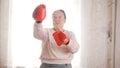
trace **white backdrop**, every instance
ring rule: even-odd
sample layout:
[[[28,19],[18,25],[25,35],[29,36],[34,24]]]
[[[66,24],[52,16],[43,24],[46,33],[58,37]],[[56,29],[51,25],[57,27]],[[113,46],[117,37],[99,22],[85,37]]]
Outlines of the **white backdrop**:
[[[33,37],[33,29],[34,19],[32,17],[32,13],[35,7],[40,4],[46,4],[47,15],[44,21],[43,22],[43,26],[46,28],[51,28],[52,26],[52,21],[51,16],[53,11],[57,9],[64,9],[66,13],[67,19],[65,26],[65,30],[66,29],[73,31],[75,34],[79,44],[80,44],[81,33],[80,22],[81,24],[80,19],[81,19],[80,16],[80,0],[12,0],[12,15],[12,30],[11,34],[13,36],[10,38],[12,38],[11,42],[12,40],[11,46],[12,44],[12,54],[13,66],[25,66],[27,68],[39,67],[40,63],[39,57],[41,52],[41,41],[37,40]],[[80,62],[80,49],[74,56],[74,58],[72,62],[73,68],[79,68]]]

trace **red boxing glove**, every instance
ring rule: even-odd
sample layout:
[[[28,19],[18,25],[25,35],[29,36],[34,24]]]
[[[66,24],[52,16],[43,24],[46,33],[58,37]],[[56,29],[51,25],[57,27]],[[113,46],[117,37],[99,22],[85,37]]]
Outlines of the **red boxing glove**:
[[[59,37],[59,35],[60,31],[57,31],[53,33],[53,36],[58,46],[59,46],[63,43],[62,42]]]
[[[53,36],[58,46],[62,46],[60,45],[65,44],[66,45],[69,41],[68,37],[61,31],[57,31],[53,33]]]
[[[64,45],[65,43],[65,45],[69,43],[69,39],[64,33],[60,31],[59,35],[60,39],[63,43]]]
[[[46,15],[46,6],[43,4],[41,4],[37,6],[33,12],[33,17],[37,22],[41,22],[45,19]]]

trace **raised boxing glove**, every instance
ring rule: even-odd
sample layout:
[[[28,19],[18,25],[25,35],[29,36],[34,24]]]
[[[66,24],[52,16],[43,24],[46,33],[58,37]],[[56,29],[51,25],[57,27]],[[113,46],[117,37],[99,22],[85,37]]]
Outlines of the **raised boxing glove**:
[[[46,6],[43,4],[38,5],[34,10],[33,13],[32,17],[33,15],[34,21],[35,19],[37,23],[41,22],[45,19],[46,15]]]
[[[69,43],[69,38],[61,31],[57,31],[53,33],[53,36],[58,46],[61,46],[62,44],[66,44],[65,45]]]

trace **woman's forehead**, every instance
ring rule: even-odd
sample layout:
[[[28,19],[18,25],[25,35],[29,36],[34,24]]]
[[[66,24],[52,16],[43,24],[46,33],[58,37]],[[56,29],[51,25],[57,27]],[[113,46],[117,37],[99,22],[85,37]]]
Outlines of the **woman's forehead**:
[[[54,11],[53,15],[64,15],[63,12],[62,12],[58,10],[59,11]]]

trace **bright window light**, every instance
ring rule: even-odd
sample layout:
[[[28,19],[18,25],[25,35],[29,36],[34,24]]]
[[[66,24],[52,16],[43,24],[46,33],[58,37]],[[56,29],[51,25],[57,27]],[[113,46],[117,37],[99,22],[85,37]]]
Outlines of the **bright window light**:
[[[59,9],[61,9],[65,10],[67,18],[66,24],[65,25],[65,29],[72,30],[75,34],[79,44],[80,44],[80,40],[81,36],[80,31],[80,0],[12,0],[12,53],[13,67],[16,68],[16,66],[19,66],[27,68],[39,68],[39,67],[41,63],[39,59],[39,58],[41,51],[41,41],[37,40],[33,37],[33,29],[34,19],[32,17],[32,13],[36,6],[40,4],[46,4],[46,8],[47,14],[45,15],[47,15],[44,21],[43,22],[43,26],[46,28],[52,27],[52,20],[51,16],[54,10]],[[80,49],[74,56],[74,58],[72,62],[73,68],[79,68],[80,62]]]

